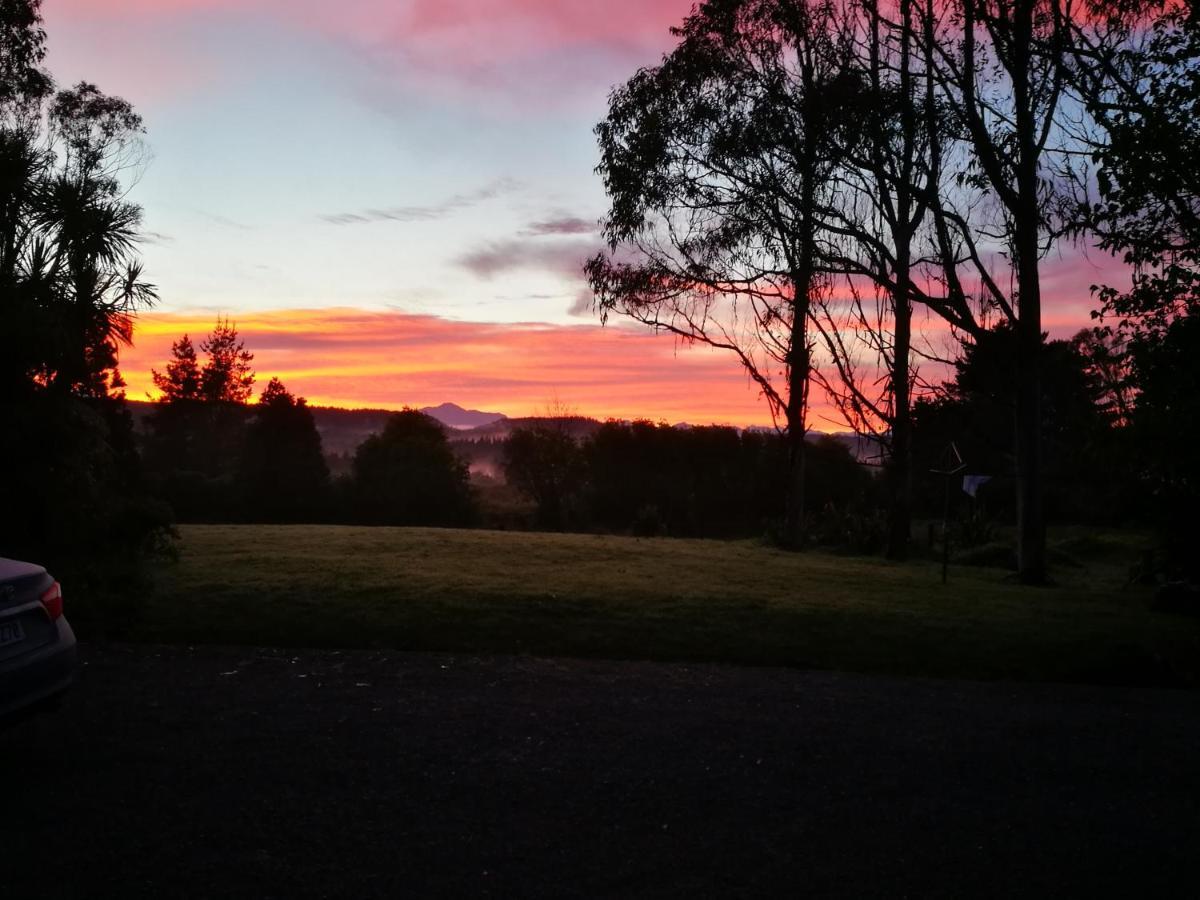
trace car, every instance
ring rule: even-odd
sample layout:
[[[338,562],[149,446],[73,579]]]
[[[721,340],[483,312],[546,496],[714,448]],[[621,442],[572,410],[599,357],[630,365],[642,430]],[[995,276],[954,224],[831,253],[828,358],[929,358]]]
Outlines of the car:
[[[77,665],[76,638],[64,614],[62,586],[42,566],[0,557],[0,720],[7,720],[41,706],[52,704],[73,682]]]

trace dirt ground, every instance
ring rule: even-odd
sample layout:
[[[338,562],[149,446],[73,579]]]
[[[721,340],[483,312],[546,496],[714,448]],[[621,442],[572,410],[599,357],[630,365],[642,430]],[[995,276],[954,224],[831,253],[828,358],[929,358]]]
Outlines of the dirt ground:
[[[60,710],[0,732],[0,894],[4,897],[663,897],[1200,896],[1200,697],[1186,692],[886,679],[793,670],[375,652],[88,646],[78,685]]]

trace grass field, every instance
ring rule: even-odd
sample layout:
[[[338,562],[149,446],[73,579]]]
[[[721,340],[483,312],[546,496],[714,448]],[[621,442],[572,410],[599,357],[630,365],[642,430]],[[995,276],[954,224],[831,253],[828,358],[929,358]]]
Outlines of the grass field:
[[[945,587],[933,562],[903,564],[818,553],[789,554],[754,543],[479,531],[321,526],[184,526],[179,561],[163,565],[131,637],[147,641],[337,647],[364,647],[792,665],[839,670],[964,677],[1195,685],[1200,675],[1200,621],[1148,611],[1145,591],[1121,588],[1128,547],[1115,537],[1069,534],[1059,540],[1086,559],[1057,573],[1059,587],[1028,590],[1007,582],[1003,570],[953,567]]]

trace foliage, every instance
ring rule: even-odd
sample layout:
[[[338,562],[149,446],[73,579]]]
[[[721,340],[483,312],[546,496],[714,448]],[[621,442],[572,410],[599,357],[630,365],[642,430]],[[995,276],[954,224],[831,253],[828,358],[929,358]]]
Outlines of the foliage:
[[[882,511],[874,508],[839,508],[831,504],[824,508],[816,519],[816,543],[820,546],[837,551],[855,554],[877,554],[884,548],[887,539],[888,525]]]
[[[1132,417],[1132,439],[1136,464],[1131,473],[1142,483],[1149,501],[1149,511],[1166,550],[1169,577],[1183,575],[1200,581],[1200,563],[1196,551],[1200,537],[1200,474],[1197,470],[1197,452],[1200,436],[1200,312],[1176,318],[1158,334],[1133,339],[1130,349],[1134,379],[1140,391]]]
[[[389,418],[381,434],[371,436],[361,444],[355,455],[353,467],[353,508],[351,514],[354,520],[371,524],[461,525],[470,522],[475,514],[466,467],[452,453],[441,424],[417,410],[406,409]]]
[[[1126,436],[1118,427],[1108,388],[1078,339],[1045,341],[1042,349],[1041,410],[1047,509],[1053,521],[1113,522],[1136,515],[1136,493],[1122,469],[1127,458]],[[1011,521],[1016,515],[1006,488],[1017,473],[1011,425],[1016,407],[1014,367],[1019,363],[1009,347],[1013,339],[1011,328],[1003,326],[984,333],[965,347],[952,381],[945,384],[939,397],[920,400],[916,405],[914,438],[918,507],[925,515],[940,517],[945,488],[939,459],[952,441],[967,467],[962,474],[989,475],[994,479],[986,488],[990,513]],[[951,485],[953,507],[958,509],[961,480]]]
[[[535,501],[537,508],[537,525],[552,530],[563,530],[575,517],[573,508],[583,479],[582,454],[574,438],[563,429],[550,426],[515,428],[503,446],[503,469],[507,481]]]
[[[239,339],[236,326],[227,319],[219,318],[212,332],[200,345],[200,350],[209,356],[200,374],[201,395],[210,404],[244,404],[249,400],[255,378],[252,368],[253,354],[246,350],[243,342]]]
[[[131,340],[133,316],[156,300],[155,287],[144,280],[137,252],[142,209],[128,199],[123,176],[137,161],[142,122],[129,104],[86,83],[58,92],[42,66],[45,38],[38,1],[6,0],[0,4],[0,317],[0,397],[9,439],[0,443],[0,507],[6,511],[0,527],[0,554],[30,558],[50,565],[77,600],[73,617],[84,628],[105,620],[114,600],[124,598],[123,615],[145,586],[138,583],[140,561],[166,547],[169,534],[167,511],[152,500],[143,481],[117,362],[121,345]]]
[[[149,430],[146,440],[147,467],[158,489],[183,521],[230,521],[241,517],[247,509],[238,496],[237,474],[246,442],[245,432],[250,415],[246,405],[255,377],[251,364],[253,357],[239,338],[235,324],[218,317],[211,333],[200,342],[200,350],[207,356],[201,366],[196,348],[187,334],[172,344],[171,356],[162,372],[156,370],[151,373],[160,395],[148,422]],[[295,449],[302,458],[306,452],[302,443]]]
[[[976,502],[950,523],[949,538],[951,546],[957,550],[974,548],[993,543],[997,540],[997,524],[980,503]]]
[[[1200,23],[1194,3],[1150,5],[1158,13],[1147,26],[1140,18],[1121,22],[1126,38],[1116,53],[1100,58],[1104,66],[1090,66],[1093,90],[1088,95],[1090,107],[1104,128],[1104,140],[1096,147],[1098,199],[1090,207],[1088,224],[1103,248],[1121,256],[1133,269],[1129,288],[1106,285],[1098,289],[1105,323],[1097,332],[1114,350],[1110,360],[1125,388],[1123,418],[1128,424],[1129,466],[1121,475],[1141,489],[1167,555],[1167,577],[1200,577],[1195,551],[1197,537],[1196,512],[1200,496],[1193,468],[1198,435],[1196,431],[1200,305]]]
[[[1148,26],[1136,19],[1124,26],[1130,37],[1108,56],[1090,53],[1093,65],[1080,68],[1093,77],[1086,95],[1091,111],[1103,125],[1105,140],[1096,147],[1098,199],[1090,206],[1089,224],[1103,248],[1119,254],[1133,266],[1133,283],[1126,291],[1107,285],[1099,291],[1106,314],[1151,330],[1159,330],[1175,317],[1200,306],[1200,132],[1200,24],[1193,5],[1167,3]]]
[[[696,6],[676,32],[680,43],[657,67],[641,70],[611,94],[608,116],[596,129],[602,158],[599,167],[611,205],[602,228],[610,249],[590,259],[586,270],[603,317],[614,311],[687,341],[704,343],[731,354],[740,362],[789,438],[789,464],[776,484],[786,498],[787,542],[797,547],[804,540],[804,455],[812,358],[809,325],[811,303],[827,289],[829,235],[821,214],[838,192],[830,175],[855,132],[851,110],[861,95],[859,76],[848,67],[849,37],[838,30],[838,5],[832,2],[781,3],[776,0],[709,0]]]
[[[201,373],[195,347],[186,333],[181,339],[173,343],[171,349],[171,357],[162,373],[152,369],[152,381],[160,393],[160,400],[164,403],[193,402],[201,399]]]
[[[262,393],[247,427],[239,460],[237,482],[246,520],[262,522],[312,522],[324,518],[328,509],[329,471],[322,453],[321,442],[312,414],[304,399],[293,396],[278,379],[272,378]]]
[[[611,421],[603,425],[583,447],[585,489],[581,506],[593,527],[634,534],[713,537],[756,536],[775,533],[786,509],[778,487],[788,465],[788,447],[781,436],[716,426],[681,428],[641,421],[629,423]],[[839,441],[824,436],[809,443],[805,489],[818,510],[830,505],[840,509],[864,499],[872,480]]]

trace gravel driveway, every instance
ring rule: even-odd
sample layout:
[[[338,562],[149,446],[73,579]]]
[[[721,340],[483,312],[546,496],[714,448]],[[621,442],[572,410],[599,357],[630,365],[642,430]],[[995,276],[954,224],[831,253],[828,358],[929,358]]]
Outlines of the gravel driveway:
[[[62,710],[0,733],[0,896],[59,897],[804,896],[1200,896],[1200,703],[1193,693],[887,679],[786,670],[396,653],[89,646],[79,684]]]

